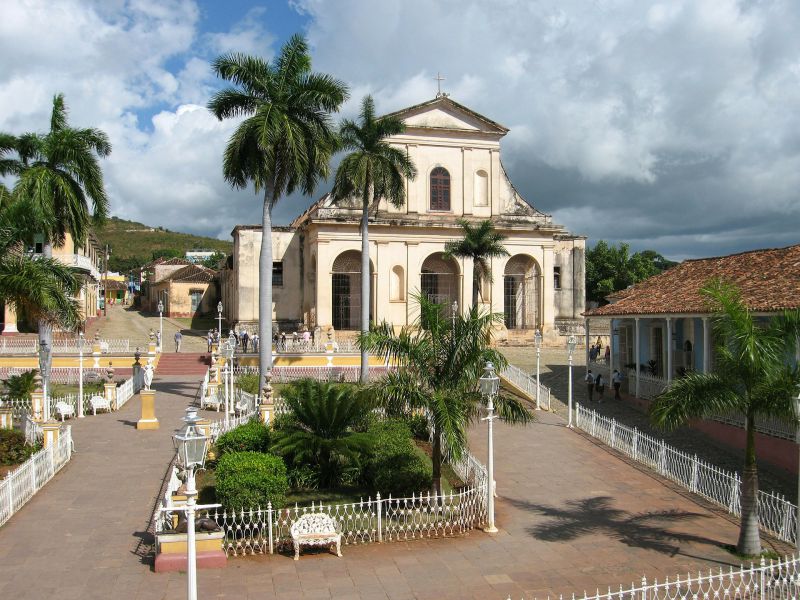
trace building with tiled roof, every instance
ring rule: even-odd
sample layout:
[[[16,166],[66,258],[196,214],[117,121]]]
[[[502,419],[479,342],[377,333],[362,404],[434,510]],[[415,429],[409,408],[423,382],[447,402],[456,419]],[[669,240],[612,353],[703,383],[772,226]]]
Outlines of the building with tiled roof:
[[[690,260],[608,297],[611,303],[584,313],[587,339],[591,340],[591,324],[593,319],[611,319],[610,372],[615,368],[628,371],[628,390],[637,397],[651,397],[659,393],[673,378],[684,371],[693,370],[706,372],[713,368],[712,335],[710,320],[712,312],[700,291],[710,280],[719,279],[735,285],[739,290],[745,303],[753,313],[767,317],[779,314],[784,310],[800,308],[800,244],[787,247],[750,251],[727,256]]]
[[[158,301],[161,300],[165,315],[171,317],[191,317],[213,313],[219,296],[216,280],[217,271],[200,265],[190,263],[181,267],[149,286],[157,308]]]

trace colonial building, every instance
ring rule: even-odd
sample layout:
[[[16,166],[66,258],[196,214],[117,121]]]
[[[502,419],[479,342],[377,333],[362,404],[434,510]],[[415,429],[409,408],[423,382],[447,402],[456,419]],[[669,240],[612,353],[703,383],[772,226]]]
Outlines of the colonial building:
[[[406,130],[389,141],[406,152],[417,168],[417,178],[406,182],[406,204],[398,209],[381,199],[369,224],[371,296],[368,300],[372,321],[387,321],[397,326],[413,324],[419,314],[413,295],[422,292],[450,309],[456,301],[459,312],[472,305],[473,260],[444,257],[444,243],[462,238],[459,218],[477,222],[488,218],[505,237],[509,257],[491,259],[493,282],[483,282],[483,295],[477,300],[487,309],[504,314],[504,323],[497,336],[530,339],[534,328],[541,328],[546,340],[556,340],[560,323],[580,323],[584,309],[584,237],[571,233],[523,199],[508,178],[501,161],[500,142],[509,129],[443,96],[392,114],[406,124]],[[327,194],[286,227],[273,228],[273,319],[282,330],[292,330],[302,325],[323,330],[357,330],[360,326],[360,200],[335,205]],[[253,327],[258,319],[259,259],[262,227],[241,224],[233,229],[234,251],[220,275],[225,319]]]
[[[217,287],[214,281],[217,272],[201,265],[190,264],[172,272],[151,284],[150,291],[154,298],[162,299],[165,315],[171,317],[193,317],[216,313],[216,303],[218,299]]]

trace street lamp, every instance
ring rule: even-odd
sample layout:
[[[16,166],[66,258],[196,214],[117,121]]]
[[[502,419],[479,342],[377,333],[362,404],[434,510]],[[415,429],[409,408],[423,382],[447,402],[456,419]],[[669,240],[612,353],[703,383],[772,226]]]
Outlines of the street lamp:
[[[163,338],[163,316],[164,304],[160,298],[157,308],[159,313],[160,320],[159,327],[160,325],[159,340],[159,349],[158,347],[159,352],[162,352]]]
[[[480,393],[488,399],[487,410],[487,415],[483,420],[488,421],[488,476],[487,489],[488,499],[487,503],[488,521],[488,525],[485,530],[487,533],[494,533],[498,531],[495,525],[494,504],[493,448],[493,420],[496,418],[494,414],[494,399],[498,393],[500,381],[494,370],[494,366],[491,362],[487,362],[485,368],[484,374],[479,380]]]
[[[573,355],[577,342],[577,341],[574,335],[570,335],[567,342],[569,371],[568,388],[568,421],[567,428],[573,428],[573,415],[572,406],[573,394],[572,377]]]
[[[79,391],[77,413],[78,418],[84,418],[83,401],[83,352],[84,334],[81,330],[79,333],[78,345],[79,353]]]
[[[542,335],[539,329],[535,329],[534,340],[536,351],[536,381],[537,385],[536,394],[536,409],[539,410],[540,408],[540,353],[542,341]]]
[[[226,353],[227,362],[226,363],[226,375],[225,414],[225,424],[227,429],[229,425],[230,414],[230,401],[233,397],[234,389],[233,376],[234,378],[234,367],[233,362],[236,346],[236,336],[232,329],[229,331],[228,346]]]
[[[196,550],[195,545],[195,519],[197,491],[195,481],[195,469],[203,468],[209,444],[209,439],[198,425],[197,407],[188,407],[184,419],[185,425],[173,438],[177,452],[178,464],[186,471],[186,505],[185,509],[187,526],[187,599],[192,600],[197,600]]]
[[[792,408],[798,424],[795,435],[795,440],[799,445],[800,449],[800,386],[798,386],[798,391],[797,396],[793,398]],[[800,551],[800,463],[799,461],[798,480],[798,500],[797,505],[798,505],[796,517],[796,546]]]
[[[40,339],[38,355],[39,355],[39,368],[43,385],[43,417],[44,421],[50,421],[50,413],[48,393],[49,381],[49,370],[50,348],[45,339]]]
[[[222,333],[221,327],[221,323],[223,311],[223,305],[221,301],[219,301],[217,306],[218,316],[218,334],[220,337]]]

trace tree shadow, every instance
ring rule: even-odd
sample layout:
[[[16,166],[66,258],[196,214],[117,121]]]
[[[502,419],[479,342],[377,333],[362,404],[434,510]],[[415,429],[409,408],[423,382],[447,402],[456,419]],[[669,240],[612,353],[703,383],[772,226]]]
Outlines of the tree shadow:
[[[564,507],[549,506],[522,500],[506,499],[515,507],[549,517],[549,521],[527,527],[526,531],[536,539],[553,542],[573,540],[590,534],[600,534],[631,547],[653,550],[673,555],[679,553],[681,543],[692,543],[721,546],[722,542],[700,535],[669,529],[670,524],[683,523],[698,519],[708,519],[709,515],[676,510],[644,512],[636,514],[614,507],[610,497],[598,496],[566,501]]]

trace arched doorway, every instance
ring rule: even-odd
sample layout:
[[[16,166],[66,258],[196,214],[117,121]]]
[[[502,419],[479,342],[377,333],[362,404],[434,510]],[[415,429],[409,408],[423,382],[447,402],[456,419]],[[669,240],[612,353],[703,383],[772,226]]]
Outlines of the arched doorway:
[[[337,257],[333,263],[331,288],[332,298],[332,324],[335,330],[361,330],[361,252],[354,250],[344,252]],[[372,303],[370,298],[370,321],[373,317]],[[373,268],[370,260],[370,271],[372,274]]]
[[[507,329],[532,329],[538,327],[539,295],[539,283],[540,279],[538,266],[532,257],[520,254],[510,258],[506,264],[504,274],[504,321]]]
[[[444,314],[451,316],[453,302],[458,300],[459,296],[458,265],[454,260],[445,258],[442,253],[436,253],[427,257],[423,263],[421,270],[421,292],[426,295],[428,299],[444,307]]]

